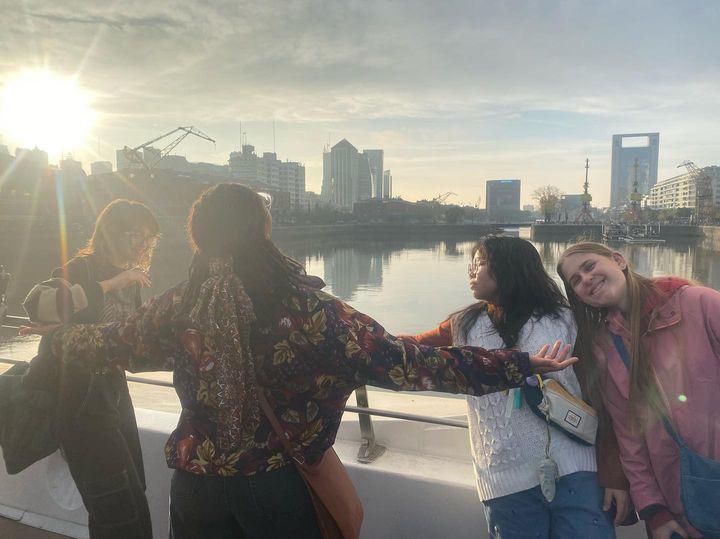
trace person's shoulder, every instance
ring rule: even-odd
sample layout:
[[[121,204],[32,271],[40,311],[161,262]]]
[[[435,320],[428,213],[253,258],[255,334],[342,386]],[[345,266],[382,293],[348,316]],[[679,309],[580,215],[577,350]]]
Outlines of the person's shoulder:
[[[672,302],[677,302],[684,308],[688,306],[691,307],[696,307],[700,305],[700,302],[706,302],[710,301],[715,302],[720,301],[720,292],[712,288],[700,285],[690,284],[677,290],[668,300]]]

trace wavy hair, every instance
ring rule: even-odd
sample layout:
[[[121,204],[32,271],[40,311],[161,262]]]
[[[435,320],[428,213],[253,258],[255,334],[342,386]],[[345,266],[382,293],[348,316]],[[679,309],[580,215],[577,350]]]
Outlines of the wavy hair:
[[[96,220],[93,233],[86,245],[77,251],[76,256],[87,256],[92,255],[109,264],[118,261],[124,261],[128,264],[140,268],[145,271],[149,269],[152,257],[154,246],[149,246],[142,250],[136,259],[132,259],[131,255],[133,251],[131,241],[127,234],[145,229],[153,236],[159,235],[160,228],[157,220],[150,209],[140,202],[124,199],[116,199],[103,208]]]

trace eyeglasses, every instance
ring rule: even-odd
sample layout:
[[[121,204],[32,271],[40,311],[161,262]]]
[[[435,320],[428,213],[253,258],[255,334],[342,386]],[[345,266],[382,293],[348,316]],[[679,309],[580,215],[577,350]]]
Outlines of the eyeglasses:
[[[133,245],[143,245],[149,248],[154,248],[157,246],[160,236],[159,234],[153,235],[137,231],[129,231],[124,233],[125,235]]]
[[[256,193],[260,196],[263,201],[265,205],[266,209],[270,210],[272,205],[272,197],[269,193],[261,192]]]

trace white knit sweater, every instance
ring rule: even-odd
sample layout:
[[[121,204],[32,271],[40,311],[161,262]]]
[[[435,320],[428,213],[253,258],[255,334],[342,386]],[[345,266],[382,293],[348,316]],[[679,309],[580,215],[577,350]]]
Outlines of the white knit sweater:
[[[488,500],[526,490],[539,484],[537,469],[539,462],[544,456],[547,434],[547,425],[532,412],[523,400],[521,409],[511,409],[511,416],[507,416],[508,399],[513,399],[513,392],[503,392],[477,397],[467,397],[470,439],[479,496],[482,501]],[[535,353],[545,344],[552,344],[557,340],[574,345],[577,330],[569,309],[564,309],[560,318],[544,317],[539,320],[530,319],[523,327],[516,346],[523,352]],[[550,455],[558,465],[560,477],[579,471],[597,471],[594,448],[582,445],[572,440],[556,429],[551,428]],[[487,314],[482,314],[468,333],[467,341],[458,343],[491,349],[504,348],[504,343],[493,327]],[[570,392],[579,396],[580,388],[572,367],[548,376],[555,378]]]

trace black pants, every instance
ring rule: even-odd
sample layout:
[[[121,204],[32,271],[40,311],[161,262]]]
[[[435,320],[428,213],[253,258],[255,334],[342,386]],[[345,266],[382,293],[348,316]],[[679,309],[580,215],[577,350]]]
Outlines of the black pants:
[[[250,475],[228,477],[202,476],[176,470],[172,478],[170,510],[170,539],[321,539],[313,505],[303,479],[291,464],[277,470]]]
[[[90,374],[85,370],[71,366],[63,366],[60,383],[61,447],[89,515],[90,539],[146,539],[152,537],[151,519],[145,492],[145,482],[141,448],[134,411],[124,372],[113,372],[101,375]]]

